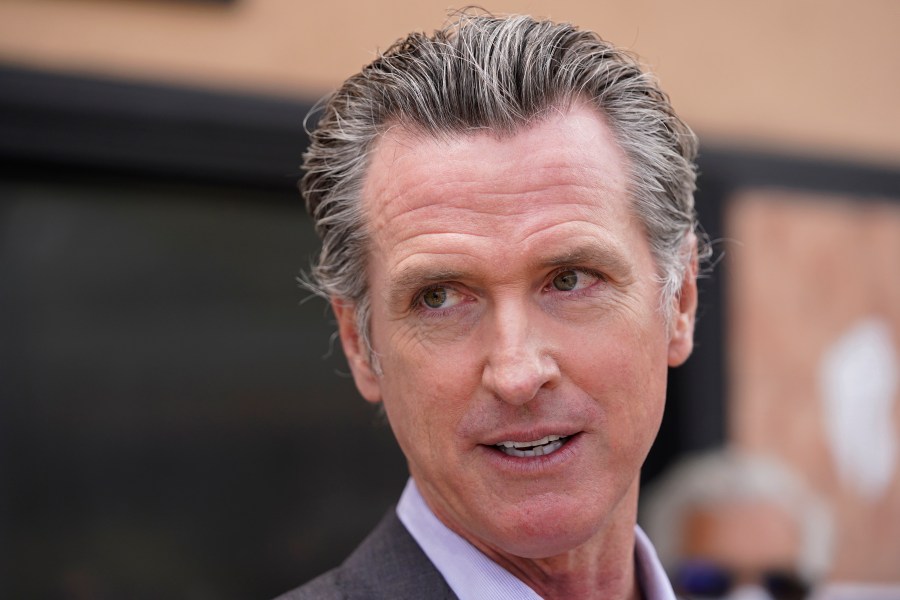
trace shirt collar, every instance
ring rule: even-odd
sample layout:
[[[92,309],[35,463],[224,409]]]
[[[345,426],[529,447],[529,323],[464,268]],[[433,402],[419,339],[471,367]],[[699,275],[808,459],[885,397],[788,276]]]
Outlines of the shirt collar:
[[[423,499],[414,481],[410,477],[397,506],[398,517],[437,569],[460,600],[540,600],[540,596],[528,586],[489,558],[463,538],[445,526],[433,513]],[[636,525],[635,559],[638,578],[645,600],[675,600],[674,592],[652,545],[642,530]]]

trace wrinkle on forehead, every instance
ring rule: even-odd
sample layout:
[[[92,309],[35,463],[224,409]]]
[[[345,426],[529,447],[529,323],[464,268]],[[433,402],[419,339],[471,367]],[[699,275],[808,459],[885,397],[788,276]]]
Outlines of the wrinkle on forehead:
[[[528,184],[541,178],[541,170],[573,171],[573,164],[566,149],[550,148],[542,142],[548,128],[579,134],[582,144],[585,130],[593,130],[597,149],[613,150],[615,154],[595,169],[579,168],[567,181],[576,182],[583,188],[601,196],[627,189],[629,160],[619,146],[600,111],[585,104],[556,112],[510,135],[489,131],[476,131],[438,136],[402,125],[394,125],[377,140],[372,151],[372,161],[363,191],[363,197],[371,212],[373,199],[378,196],[385,200],[369,219],[374,231],[382,228],[386,222],[400,215],[425,209],[438,202],[451,207],[456,199],[470,196],[466,192],[476,191],[490,197],[482,208],[487,214],[522,211],[530,193],[536,191]],[[473,165],[467,154],[473,142],[492,151],[492,158],[480,165]],[[515,146],[524,146],[534,158],[526,165],[505,157],[518,154],[509,150]],[[438,181],[435,169],[447,179]],[[441,164],[428,163],[440,156]],[[594,121],[588,129],[584,127],[586,121]],[[598,119],[604,127],[595,127]],[[572,154],[581,150],[572,146]]]

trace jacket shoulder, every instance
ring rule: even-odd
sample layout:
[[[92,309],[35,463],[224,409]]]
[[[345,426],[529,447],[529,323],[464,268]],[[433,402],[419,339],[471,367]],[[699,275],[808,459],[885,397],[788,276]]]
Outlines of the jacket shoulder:
[[[305,600],[309,599],[338,600],[366,600],[389,599],[394,600],[430,598],[452,600],[456,597],[443,578],[402,524],[392,508],[372,532],[341,566],[278,598],[277,600]]]
[[[338,582],[340,567],[321,575],[307,583],[284,594],[274,600],[343,600],[347,597],[341,592],[341,587]]]

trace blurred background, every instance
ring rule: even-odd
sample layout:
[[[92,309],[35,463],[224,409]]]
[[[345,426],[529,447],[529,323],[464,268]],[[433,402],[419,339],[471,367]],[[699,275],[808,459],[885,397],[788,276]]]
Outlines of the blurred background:
[[[281,0],[0,0],[0,596],[12,598],[267,598],[337,564],[398,497],[406,468],[382,418],[357,396],[332,335],[334,327],[322,301],[308,299],[295,280],[317,245],[295,187],[304,146],[303,117],[317,99],[408,31],[437,29],[447,17],[446,2],[397,0],[390,3]],[[716,2],[546,0],[487,3],[486,8],[574,22],[636,52],[658,75],[680,113],[702,138],[699,211],[721,261],[703,284],[697,350],[686,366],[672,372],[666,420],[643,474],[648,482],[686,453],[726,446],[772,456],[802,475],[835,510],[838,539],[829,578],[900,584],[900,78],[900,5],[892,0]]]

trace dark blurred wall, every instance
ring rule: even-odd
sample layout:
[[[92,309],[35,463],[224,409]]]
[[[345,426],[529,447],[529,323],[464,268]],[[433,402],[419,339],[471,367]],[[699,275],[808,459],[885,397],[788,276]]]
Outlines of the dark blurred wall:
[[[0,206],[0,566],[0,598],[240,598],[273,596],[338,563],[395,500],[406,478],[404,461],[378,411],[356,397],[324,304],[299,287],[296,280],[318,244],[295,187],[305,136],[301,125],[307,103],[0,69]]]
[[[4,203],[0,219],[0,278],[3,282],[3,488],[6,495],[3,543],[9,575],[3,597],[165,597],[242,598],[277,593],[334,564],[395,498],[404,479],[404,465],[385,426],[371,407],[357,400],[338,349],[332,349],[322,301],[308,301],[294,279],[315,245],[311,228],[298,202],[282,192],[120,180],[48,182],[7,177],[0,185]]]

